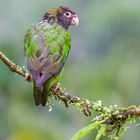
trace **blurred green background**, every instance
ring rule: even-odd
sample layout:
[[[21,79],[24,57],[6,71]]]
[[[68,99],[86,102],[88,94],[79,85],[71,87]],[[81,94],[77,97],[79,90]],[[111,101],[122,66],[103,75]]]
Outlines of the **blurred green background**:
[[[30,0],[0,0],[0,50],[8,56],[13,61],[21,66],[25,66],[23,50],[23,44],[24,36],[27,30],[32,23],[38,21],[48,9],[54,6],[63,5],[69,7],[78,13],[80,22],[79,27],[70,29],[72,41],[72,47],[61,81],[61,85],[67,89],[71,93],[80,97],[88,98],[92,100],[101,100],[106,105],[113,105],[126,106],[134,104],[135,105],[139,105],[140,97],[140,21],[140,0],[105,0],[107,1],[99,0]],[[90,123],[94,115],[88,118],[86,117],[73,107],[66,109],[64,105],[54,102],[53,108],[51,112],[49,112],[47,107],[35,106],[32,94],[32,86],[21,77],[10,72],[6,66],[0,61],[0,140],[70,140],[70,138],[77,130]],[[130,127],[121,140],[139,140],[140,126],[133,125],[127,125]],[[95,136],[96,132],[86,137],[82,140],[93,140]],[[109,138],[103,138],[104,140]]]

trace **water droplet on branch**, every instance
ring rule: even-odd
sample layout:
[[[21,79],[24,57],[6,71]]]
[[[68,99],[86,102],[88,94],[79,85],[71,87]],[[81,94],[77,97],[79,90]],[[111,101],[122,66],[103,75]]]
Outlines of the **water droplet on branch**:
[[[52,106],[50,105],[48,106],[49,108],[48,112],[51,112],[52,110]]]

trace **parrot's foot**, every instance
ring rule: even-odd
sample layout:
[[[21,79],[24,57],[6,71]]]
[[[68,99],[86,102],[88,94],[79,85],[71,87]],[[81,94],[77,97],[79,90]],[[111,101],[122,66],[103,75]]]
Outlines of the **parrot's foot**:
[[[58,83],[54,85],[54,92],[58,92],[56,91],[60,90],[60,83]]]
[[[61,99],[64,103],[67,108],[68,108],[68,103],[66,97],[67,99],[66,95],[67,96],[65,92],[65,96],[61,94],[59,95]],[[53,91],[57,93],[58,92],[62,90],[60,86],[60,83],[58,83],[54,85],[54,90]]]
[[[30,78],[31,80],[31,77],[29,73],[25,73],[25,79],[27,82]]]

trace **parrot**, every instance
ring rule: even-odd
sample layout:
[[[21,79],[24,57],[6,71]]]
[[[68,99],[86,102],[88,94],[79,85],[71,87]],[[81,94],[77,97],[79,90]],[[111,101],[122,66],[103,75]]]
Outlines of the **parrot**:
[[[54,7],[47,11],[42,18],[42,19],[35,23],[33,23],[27,31],[25,36],[24,43],[24,53],[26,61],[27,68],[31,76],[33,87],[33,93],[35,104],[45,106],[47,102],[49,94],[50,94],[50,88],[51,88],[53,84],[57,84],[59,81],[63,71],[65,62],[66,62],[71,46],[71,39],[70,34],[68,30],[71,25],[77,26],[79,22],[78,16],[77,15],[74,11],[70,10],[70,8],[62,6],[57,6],[59,7]]]

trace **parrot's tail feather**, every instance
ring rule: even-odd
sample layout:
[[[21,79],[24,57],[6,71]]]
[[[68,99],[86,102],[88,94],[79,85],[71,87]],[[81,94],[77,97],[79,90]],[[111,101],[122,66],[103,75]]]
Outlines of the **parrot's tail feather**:
[[[34,85],[33,87],[33,91],[35,103],[36,105],[40,105],[41,103],[41,93],[39,89]]]
[[[48,98],[48,94],[45,88],[45,83],[42,87],[42,90],[40,90],[37,86],[36,88],[35,80],[33,83],[33,90],[35,103],[36,105],[40,105],[41,104],[43,106],[45,106]]]
[[[48,93],[46,93],[44,86],[43,89],[41,92],[41,102],[42,106],[45,106],[48,98]]]

